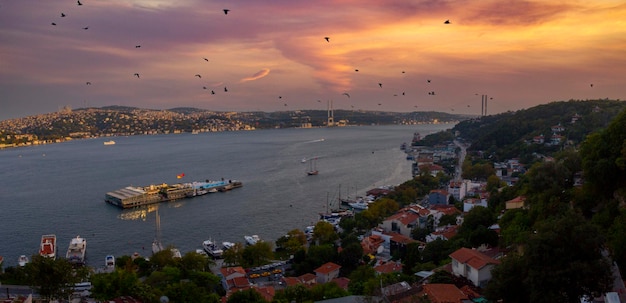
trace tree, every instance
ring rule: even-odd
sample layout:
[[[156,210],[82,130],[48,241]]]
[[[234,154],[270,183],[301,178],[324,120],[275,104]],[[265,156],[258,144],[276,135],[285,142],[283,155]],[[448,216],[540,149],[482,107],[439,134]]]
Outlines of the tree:
[[[495,302],[500,299],[508,303],[523,303],[530,302],[528,287],[525,282],[525,278],[527,275],[527,260],[518,254],[512,253],[502,259],[500,264],[493,269],[491,273],[492,277],[485,290],[486,297]]]
[[[67,298],[72,294],[74,284],[81,281],[87,276],[76,274],[80,272],[74,269],[67,259],[60,258],[56,259],[47,258],[39,255],[33,255],[30,263],[26,263],[25,270],[29,285],[35,288],[42,297],[48,299],[63,299]]]
[[[361,260],[363,256],[363,249],[360,243],[351,242],[341,248],[343,248],[338,256],[338,263],[342,266],[342,270],[346,271],[350,271],[357,267]]]
[[[329,282],[330,283],[317,284],[312,287],[310,291],[311,297],[314,301],[328,300],[329,299],[343,297],[348,296],[348,292],[340,287],[337,283]]]
[[[253,289],[244,290],[233,292],[228,298],[227,303],[267,303],[260,293]]]
[[[376,272],[371,266],[367,265],[361,265],[349,275],[350,281],[348,287],[350,293],[354,295],[361,295],[365,294],[365,285],[368,281],[372,279],[376,279]]]
[[[292,255],[299,250],[304,248],[307,243],[307,239],[305,233],[298,229],[293,229],[287,233],[287,235],[280,237],[276,242],[277,249],[285,250],[288,254]]]
[[[271,242],[259,241],[253,245],[249,245],[244,248],[242,255],[243,261],[241,265],[245,267],[251,267],[263,265],[269,263],[273,258],[273,250]]]
[[[610,290],[613,283],[613,279],[609,259],[604,255],[603,246],[604,239],[600,236],[598,228],[585,220],[583,216],[573,211],[568,211],[563,216],[538,222],[536,226],[536,233],[533,233],[525,246],[523,255],[519,256],[512,254],[502,259],[501,264],[496,266],[494,270],[494,283],[487,286],[490,299],[496,300],[508,297],[506,293],[513,290],[520,292],[519,301],[511,300],[513,302],[579,302],[583,296],[596,297]]]
[[[618,188],[623,188],[626,183],[626,131],[626,110],[624,110],[612,120],[608,127],[602,131],[590,135],[582,144],[580,150],[587,188],[597,196],[606,199],[610,199]]]
[[[323,221],[318,221],[314,227],[313,234],[313,240],[320,244],[330,244],[334,243],[334,241],[338,239],[338,236],[334,229],[333,225],[327,222]]]
[[[234,244],[234,246],[224,251],[223,254],[224,263],[228,265],[233,265],[242,264],[243,262],[243,254],[244,248],[243,244],[242,244],[238,242]]]
[[[491,209],[479,206],[472,208],[464,217],[463,224],[459,227],[457,237],[462,238],[470,244],[471,246],[476,247],[484,244],[488,244],[493,246],[497,245],[498,237],[497,233],[494,231],[487,228],[496,223],[495,216]]]
[[[116,270],[110,273],[102,273],[96,274],[91,277],[92,289],[92,294],[96,299],[103,300],[109,300],[116,297],[133,294],[133,290],[136,285],[140,284],[139,280],[135,272],[131,272],[123,270]]]

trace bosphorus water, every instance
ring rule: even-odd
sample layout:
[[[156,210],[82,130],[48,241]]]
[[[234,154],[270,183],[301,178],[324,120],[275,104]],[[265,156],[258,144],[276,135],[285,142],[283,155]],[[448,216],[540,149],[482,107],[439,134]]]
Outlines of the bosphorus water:
[[[244,242],[244,235],[258,234],[260,238],[272,242],[293,228],[302,229],[317,222],[319,212],[324,212],[329,204],[336,206],[338,197],[362,195],[369,189],[384,185],[397,185],[411,178],[411,164],[400,149],[402,143],[411,141],[414,132],[419,132],[422,136],[452,127],[440,125],[372,126],[301,129],[279,129],[235,132],[115,137],[116,144],[105,146],[106,138],[78,140],[55,144],[0,150],[0,219],[0,255],[4,257],[4,267],[16,266],[19,255],[31,256],[38,253],[41,234],[57,234],[57,256],[64,257],[71,238],[79,235],[87,239],[87,265],[102,267],[106,255],[130,255],[137,252],[145,256],[151,255],[151,244],[156,236],[156,209],[159,213],[161,242],[165,245],[173,245],[184,253],[201,247],[202,241],[210,238],[216,241]],[[103,202],[106,192],[129,186],[198,181],[221,178],[241,180],[244,186],[228,192],[214,193],[194,198],[174,201],[137,209],[123,210]],[[302,163],[303,158],[315,158],[319,175],[307,176],[308,163]]]

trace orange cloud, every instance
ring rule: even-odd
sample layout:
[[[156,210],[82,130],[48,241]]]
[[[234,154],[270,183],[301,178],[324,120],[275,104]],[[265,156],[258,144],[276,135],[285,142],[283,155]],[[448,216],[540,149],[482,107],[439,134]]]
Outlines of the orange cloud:
[[[247,77],[244,78],[240,80],[241,83],[251,81],[257,80],[262,78],[266,76],[270,73],[270,69],[268,68],[264,68],[259,71],[251,76]]]

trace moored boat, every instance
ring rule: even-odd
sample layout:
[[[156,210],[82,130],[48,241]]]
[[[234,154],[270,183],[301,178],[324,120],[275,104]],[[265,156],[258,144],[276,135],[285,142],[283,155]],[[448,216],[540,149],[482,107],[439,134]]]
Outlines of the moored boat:
[[[103,142],[104,145],[113,145],[117,143],[113,140],[111,140]]]
[[[18,259],[18,265],[22,267],[26,265],[29,261],[29,258],[25,255],[20,255]]]
[[[224,241],[223,243],[222,241],[223,250],[227,250],[235,246],[235,243],[231,242]]]
[[[79,237],[81,236],[77,236],[71,240],[66,254],[66,258],[69,262],[74,264],[81,265],[85,263],[86,247],[86,239]]]
[[[318,175],[319,171],[317,170],[315,160],[318,158],[312,158],[310,162],[309,169],[307,172],[307,175]]]
[[[115,257],[112,255],[107,255],[105,258],[105,266],[109,268],[115,267]]]
[[[221,258],[223,253],[223,250],[218,247],[216,243],[209,239],[210,240],[204,240],[202,244],[204,249],[207,253],[210,256],[214,258]]]
[[[258,235],[247,236],[247,234],[244,238],[247,244],[250,245],[254,245],[260,241],[261,241]]]
[[[55,259],[56,257],[56,250],[57,252],[56,245],[56,235],[52,234],[47,234],[49,235],[43,235],[41,239],[39,254],[44,257]]]

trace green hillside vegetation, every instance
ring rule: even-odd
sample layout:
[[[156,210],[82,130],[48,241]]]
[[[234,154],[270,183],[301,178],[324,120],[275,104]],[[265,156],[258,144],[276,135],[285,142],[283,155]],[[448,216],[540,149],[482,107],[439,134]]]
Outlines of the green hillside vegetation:
[[[544,154],[551,154],[562,149],[566,146],[580,144],[588,134],[605,127],[615,116],[626,108],[626,102],[613,100],[591,100],[581,101],[572,100],[548,103],[527,109],[474,119],[462,121],[453,128],[452,132],[459,132],[462,138],[472,143],[468,151],[481,151],[494,162],[512,158],[520,158],[523,163],[530,163],[533,158],[533,153]],[[557,145],[534,144],[530,143],[535,136],[544,135],[547,141],[552,134],[551,126],[562,125],[565,129],[561,134],[565,140]],[[576,115],[581,117],[573,124],[572,118]]]

